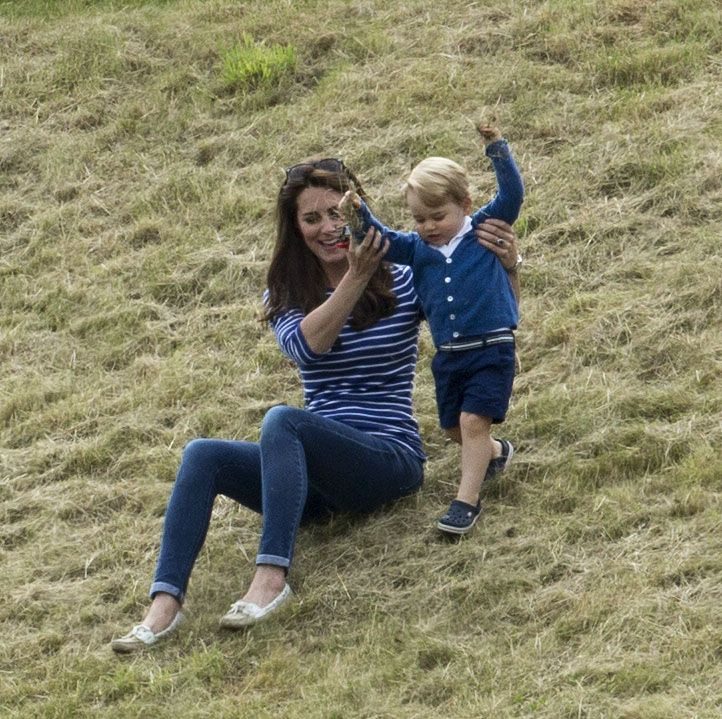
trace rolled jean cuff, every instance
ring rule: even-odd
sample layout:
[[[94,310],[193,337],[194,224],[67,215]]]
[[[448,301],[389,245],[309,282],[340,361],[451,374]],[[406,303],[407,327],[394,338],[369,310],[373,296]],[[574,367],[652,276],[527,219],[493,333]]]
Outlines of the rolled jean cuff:
[[[165,582],[153,582],[150,588],[149,596],[152,600],[158,592],[168,593],[181,603],[183,603],[185,596],[184,592],[175,586]]]
[[[290,567],[290,560],[287,558],[275,555],[263,554],[258,554],[256,558],[256,565],[263,564],[277,566],[287,569]]]

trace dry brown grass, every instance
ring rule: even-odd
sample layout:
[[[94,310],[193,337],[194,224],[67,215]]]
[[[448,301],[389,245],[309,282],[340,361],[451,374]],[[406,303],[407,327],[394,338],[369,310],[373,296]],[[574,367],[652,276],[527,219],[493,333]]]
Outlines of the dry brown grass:
[[[719,225],[722,218],[722,34],[715,0],[616,0],[612,2],[408,3],[168,2],[48,2],[0,2],[0,556],[4,583],[0,611],[0,710],[9,717],[365,717],[710,718],[720,715],[720,496],[722,420]],[[511,141],[529,189],[519,228],[525,257],[519,375],[506,433],[519,449],[513,470],[486,494],[486,517],[468,542],[440,542],[431,523],[457,483],[458,457],[436,429],[428,334],[423,336],[416,405],[429,456],[426,485],[420,495],[366,521],[341,517],[301,534],[292,581],[299,600],[286,616],[244,635],[220,635],[216,621],[249,578],[260,524],[255,516],[221,500],[191,585],[187,631],[156,653],[122,662],[111,655],[107,642],[142,613],[170,485],[183,443],[198,435],[255,438],[266,407],[278,401],[301,402],[297,378],[255,316],[273,237],[272,206],[284,166],[313,153],[343,156],[362,178],[380,215],[401,226],[409,222],[397,189],[405,172],[425,154],[449,154],[469,167],[480,198],[494,186],[475,137],[473,119],[493,111]],[[244,95],[228,91],[221,78],[222,54],[245,33],[260,43],[296,46],[298,65],[294,76]]]

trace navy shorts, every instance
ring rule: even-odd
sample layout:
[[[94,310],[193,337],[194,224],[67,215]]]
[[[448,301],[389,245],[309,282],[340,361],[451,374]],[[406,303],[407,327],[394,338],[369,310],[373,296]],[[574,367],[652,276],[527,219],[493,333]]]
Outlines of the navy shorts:
[[[515,371],[515,343],[511,341],[480,348],[454,352],[439,350],[432,361],[432,370],[435,381],[437,405],[441,427],[447,430],[459,426],[460,413],[463,411],[490,418],[495,423],[503,422],[509,405]]]

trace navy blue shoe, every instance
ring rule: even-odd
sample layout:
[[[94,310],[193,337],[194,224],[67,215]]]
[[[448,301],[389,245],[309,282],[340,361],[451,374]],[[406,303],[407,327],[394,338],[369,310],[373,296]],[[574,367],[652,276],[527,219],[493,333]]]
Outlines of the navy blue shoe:
[[[514,454],[514,449],[512,445],[509,441],[503,439],[499,439],[501,446],[501,452],[500,456],[490,461],[483,481],[486,482],[492,480],[499,474],[506,470]]]
[[[481,514],[481,502],[479,501],[476,506],[457,500],[453,500],[448,510],[437,522],[437,528],[444,532],[459,535],[463,535],[467,533],[471,530]]]

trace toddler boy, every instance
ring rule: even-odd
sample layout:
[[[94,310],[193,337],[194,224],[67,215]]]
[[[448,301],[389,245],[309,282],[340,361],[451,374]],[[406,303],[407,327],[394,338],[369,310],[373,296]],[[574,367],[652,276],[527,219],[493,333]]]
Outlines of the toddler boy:
[[[494,199],[473,213],[466,171],[452,160],[434,156],[422,161],[412,171],[404,186],[405,199],[417,227],[414,232],[399,232],[384,226],[355,193],[347,193],[340,205],[346,214],[355,207],[365,231],[373,225],[391,243],[384,260],[413,267],[414,283],[428,321],[437,352],[432,363],[440,424],[450,437],[461,444],[461,478],[457,495],[436,525],[443,532],[461,535],[471,531],[481,512],[480,493],[482,482],[506,468],[514,452],[510,442],[491,437],[491,425],[504,421],[511,395],[515,365],[515,331],[518,320],[518,307],[508,275],[499,259],[476,240],[475,228],[488,218],[499,218],[511,224],[516,220],[523,200],[523,183],[506,141],[496,127],[478,127],[494,167],[498,189]]]

